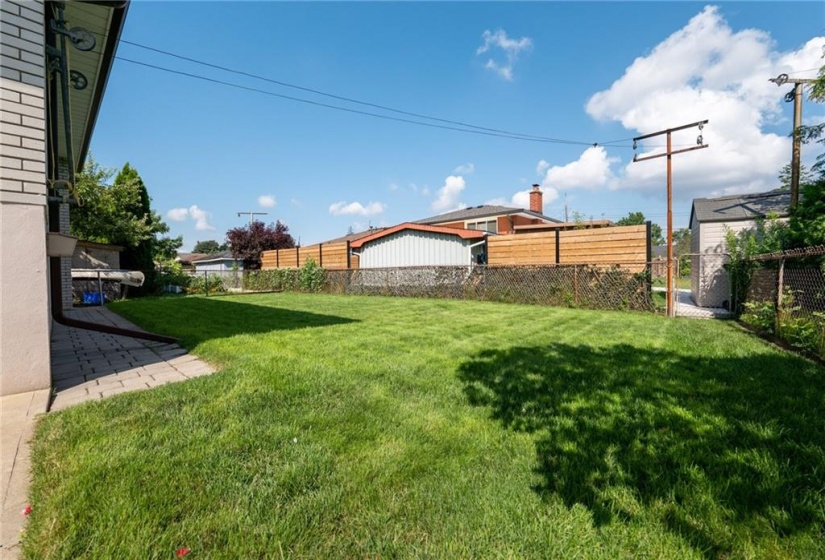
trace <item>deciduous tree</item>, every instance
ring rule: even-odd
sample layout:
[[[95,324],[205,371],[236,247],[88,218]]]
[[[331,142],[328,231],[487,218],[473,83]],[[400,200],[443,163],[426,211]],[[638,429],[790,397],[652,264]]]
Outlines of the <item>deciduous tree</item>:
[[[260,268],[261,264],[260,256],[262,251],[277,249],[283,249],[295,247],[295,242],[288,230],[287,226],[279,221],[268,225],[258,221],[254,221],[247,226],[230,229],[226,234],[226,238],[234,258],[243,260],[245,269],[255,269]]]

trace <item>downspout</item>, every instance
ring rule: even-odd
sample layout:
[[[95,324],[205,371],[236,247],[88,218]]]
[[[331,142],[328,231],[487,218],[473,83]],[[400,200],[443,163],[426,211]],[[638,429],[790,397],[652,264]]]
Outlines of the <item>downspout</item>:
[[[59,324],[70,327],[147,340],[164,343],[175,344],[180,342],[174,338],[157,334],[88,322],[70,318],[64,315],[62,307],[62,299],[60,263],[60,257],[49,257],[52,318]],[[50,230],[54,231],[54,227],[50,223]]]
[[[51,304],[53,321],[64,326],[165,343],[178,343],[177,339],[171,337],[73,319],[65,316],[63,312],[61,266],[59,257],[49,257]],[[51,186],[67,182],[74,186],[74,158],[70,128],[70,120],[68,70],[66,62],[66,34],[59,34],[60,49],[54,47],[56,33],[51,32],[49,39],[49,48],[54,49],[53,53],[59,53],[60,67],[57,72],[52,68],[47,69],[53,76],[56,72],[60,74],[64,121],[64,129],[69,177],[68,181],[52,181]],[[53,77],[46,86],[51,88],[48,111],[50,118],[50,135],[49,142],[51,146],[50,170],[51,178],[56,179],[59,173],[59,162],[56,156],[58,143],[56,89]],[[49,211],[49,231],[59,233],[59,215],[54,200],[50,200]],[[63,6],[57,4],[57,17],[60,24],[64,22]]]

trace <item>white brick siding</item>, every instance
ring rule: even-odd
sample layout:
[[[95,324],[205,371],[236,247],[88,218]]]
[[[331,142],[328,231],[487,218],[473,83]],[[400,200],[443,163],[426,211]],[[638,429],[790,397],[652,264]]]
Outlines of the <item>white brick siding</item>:
[[[44,16],[44,2],[30,0],[0,0],[0,148],[0,264],[0,342],[0,396],[46,388],[50,387],[48,262],[46,251],[46,194]]]

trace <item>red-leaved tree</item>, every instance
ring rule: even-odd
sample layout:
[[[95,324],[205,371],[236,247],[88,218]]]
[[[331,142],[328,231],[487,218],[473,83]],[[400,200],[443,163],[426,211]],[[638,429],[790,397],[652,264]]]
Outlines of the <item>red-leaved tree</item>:
[[[245,269],[259,269],[261,265],[261,252],[267,250],[293,248],[295,244],[293,237],[289,234],[287,226],[278,221],[274,224],[267,225],[259,221],[253,221],[247,226],[230,229],[226,234],[226,238],[235,259],[243,260]]]

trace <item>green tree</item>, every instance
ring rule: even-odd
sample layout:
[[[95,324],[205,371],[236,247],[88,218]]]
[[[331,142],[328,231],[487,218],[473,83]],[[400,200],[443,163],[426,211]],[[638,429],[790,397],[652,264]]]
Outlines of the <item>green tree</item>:
[[[790,189],[792,172],[792,165],[788,162],[780,171],[778,177],[781,189]],[[812,172],[806,168],[804,164],[800,164],[800,185],[807,185],[814,181],[816,177],[815,173]]]
[[[194,253],[214,254],[227,250],[227,244],[220,244],[214,240],[207,240],[205,241],[198,241],[195,245],[193,249]]]
[[[640,225],[644,225],[647,220],[642,212],[630,212],[627,216],[618,220],[617,225],[621,226]],[[662,228],[658,224],[652,223],[651,226],[651,242],[655,245],[661,245],[665,243],[662,232]]]
[[[770,215],[766,218],[757,220],[755,227],[735,232],[725,225],[725,248],[730,257],[729,262],[723,266],[729,272],[733,305],[732,309],[738,316],[743,310],[743,303],[748,292],[756,262],[753,257],[760,254],[769,253],[780,251],[787,247],[789,232],[788,224],[779,220],[776,215]]]
[[[113,170],[102,167],[90,156],[83,171],[76,176],[76,191],[79,203],[71,209],[71,234],[87,240],[124,246],[121,256],[121,266],[127,269],[144,271],[147,275],[144,292],[154,290],[154,277],[155,263],[173,259],[182,243],[182,237],[172,238],[164,236],[170,230],[158,214],[151,209],[151,201],[146,188],[138,172],[126,162],[110,186],[106,184],[113,175]]]

